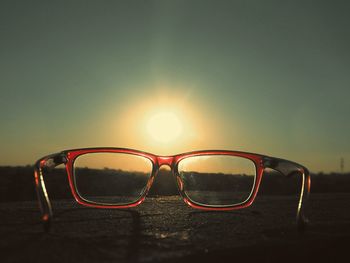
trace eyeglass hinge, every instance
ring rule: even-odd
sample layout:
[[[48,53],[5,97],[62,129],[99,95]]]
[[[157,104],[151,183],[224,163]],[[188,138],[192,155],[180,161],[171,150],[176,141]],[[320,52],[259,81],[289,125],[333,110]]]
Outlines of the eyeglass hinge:
[[[266,157],[267,156],[263,157],[263,165],[265,168],[269,168],[273,169],[277,167],[278,165],[278,160],[274,159],[276,158]]]
[[[53,168],[61,164],[66,164],[67,162],[67,158],[65,154],[64,153],[60,153],[60,154],[55,155],[50,158],[46,160],[45,165],[46,168]]]

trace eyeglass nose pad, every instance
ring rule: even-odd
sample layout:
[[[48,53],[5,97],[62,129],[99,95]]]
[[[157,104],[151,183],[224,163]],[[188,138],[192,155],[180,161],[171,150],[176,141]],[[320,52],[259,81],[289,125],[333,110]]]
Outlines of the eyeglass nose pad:
[[[178,175],[177,177],[177,181],[179,188],[180,191],[183,192],[183,183],[180,177]]]
[[[152,177],[151,177],[147,184],[147,190],[149,190],[150,189],[152,185],[154,180],[154,176]]]

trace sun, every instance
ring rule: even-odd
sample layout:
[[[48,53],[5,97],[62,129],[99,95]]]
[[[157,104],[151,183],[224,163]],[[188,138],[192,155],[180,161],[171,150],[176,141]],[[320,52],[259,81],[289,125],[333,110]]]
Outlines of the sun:
[[[147,130],[151,137],[156,141],[160,143],[169,143],[174,141],[181,136],[183,129],[182,123],[178,117],[174,112],[168,111],[164,111],[156,113],[150,117],[147,123]]]

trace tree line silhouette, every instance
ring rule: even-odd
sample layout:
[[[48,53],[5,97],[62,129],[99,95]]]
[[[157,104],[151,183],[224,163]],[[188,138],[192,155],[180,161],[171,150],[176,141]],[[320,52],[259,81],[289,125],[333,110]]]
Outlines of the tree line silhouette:
[[[34,200],[36,199],[33,171],[33,166],[0,166],[0,202]],[[275,195],[296,194],[300,189],[300,177],[295,176],[290,178],[271,170],[264,174],[258,195]],[[335,173],[320,173],[312,175],[311,193],[350,193],[350,173],[341,174]],[[63,168],[56,168],[46,174],[45,181],[47,190],[50,197],[54,199],[72,198],[72,196],[66,172]],[[108,183],[105,185],[101,185],[96,176],[89,179],[90,185],[100,185],[100,192],[106,192],[110,191],[111,193],[122,192],[129,187],[133,187],[138,184],[139,186],[144,183],[145,174],[129,172],[128,176],[119,176],[118,183]],[[161,195],[177,195],[178,191],[175,178],[170,171],[161,169],[156,177],[149,193],[150,196]],[[231,180],[235,180],[241,184],[251,184],[251,180],[246,176],[243,175],[239,176],[232,176]],[[209,185],[215,185],[218,187],[219,176],[208,176],[206,180]],[[104,169],[105,176],[113,174],[113,170]],[[91,169],[87,169],[84,174],[91,175],[96,171]],[[204,188],[203,181],[200,187]],[[126,173],[122,171],[114,171],[115,172]]]

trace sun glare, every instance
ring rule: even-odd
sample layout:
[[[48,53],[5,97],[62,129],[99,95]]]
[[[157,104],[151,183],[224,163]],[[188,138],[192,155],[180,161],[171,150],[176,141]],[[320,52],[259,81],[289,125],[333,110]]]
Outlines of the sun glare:
[[[177,115],[173,112],[169,112],[163,111],[165,112],[160,112],[155,114],[148,120],[147,125],[147,130],[148,132],[154,140],[160,143],[169,143],[175,141],[182,133],[182,128],[183,130],[182,124],[180,120]]]
[[[176,90],[182,91],[183,88],[173,87],[170,92],[168,88],[161,86],[151,97],[141,96],[133,101],[127,103],[116,120],[113,135],[116,139],[116,144],[122,147],[139,149],[148,152],[166,155],[198,149],[209,148],[213,148],[208,146],[211,142],[208,138],[213,138],[213,134],[220,134],[217,132],[213,132],[213,128],[217,127],[213,121],[212,115],[208,114],[204,107],[197,102],[189,101],[189,95],[185,92],[180,92],[177,94]],[[116,110],[111,110],[111,112],[116,112]]]

